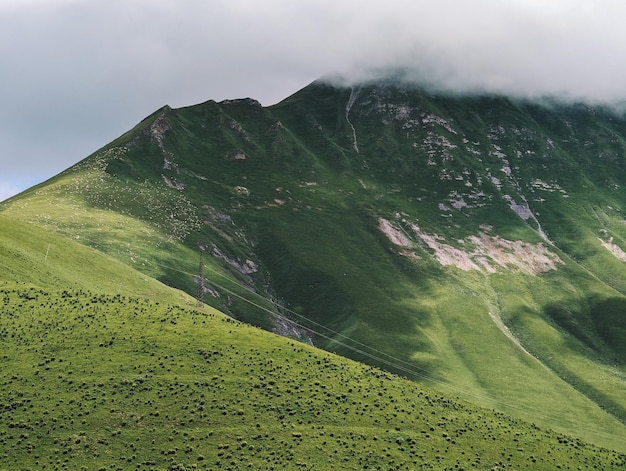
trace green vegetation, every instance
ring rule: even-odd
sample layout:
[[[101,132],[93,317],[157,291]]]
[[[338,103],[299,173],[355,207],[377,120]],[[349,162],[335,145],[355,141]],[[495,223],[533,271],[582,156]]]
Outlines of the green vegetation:
[[[626,465],[626,455],[594,447],[568,436],[551,432],[488,410],[481,410],[385,372],[252,328],[212,311],[186,308],[124,296],[111,296],[81,291],[47,291],[27,285],[0,289],[2,311],[0,330],[3,347],[0,380],[0,469],[447,469],[553,469],[557,468],[610,469]]]
[[[66,290],[75,299],[104,296],[125,318],[129,305],[149,299],[149,311],[175,310],[183,323],[196,323],[198,330],[187,327],[191,344],[226,322],[214,312],[200,328],[201,313],[190,309],[200,288],[208,305],[234,318],[414,380],[393,382],[431,397],[456,397],[454,410],[471,410],[463,400],[507,415],[500,419],[528,431],[523,421],[606,448],[626,452],[626,264],[626,199],[621,188],[626,180],[626,119],[610,110],[574,105],[518,103],[502,97],[459,97],[438,95],[392,83],[375,83],[342,90],[317,82],[269,109],[251,100],[211,102],[180,109],[161,108],[127,133],[58,176],[0,205],[0,257],[4,290],[43,290],[41,316],[69,316],[68,306],[49,312],[50,304]],[[275,423],[256,409],[254,413],[275,428],[269,436],[305,451],[300,456],[317,456],[312,448],[324,446],[312,438],[322,426],[345,438],[337,412],[317,403],[324,413],[317,423],[309,410],[296,410],[289,425]],[[385,442],[376,457],[396,456],[394,423],[375,417],[385,429],[355,415],[356,406],[346,411],[347,429]],[[223,352],[229,349],[195,345],[182,362],[191,376],[198,350]],[[292,342],[303,365],[309,355],[343,361]],[[533,454],[549,468],[548,446],[541,437]],[[494,467],[501,459],[481,451],[481,467]],[[249,328],[239,325],[229,337],[238,350],[249,352],[234,335]],[[291,387],[290,401],[318,400]],[[286,342],[253,330],[261,343]],[[256,396],[239,383],[226,392],[247,391],[239,400]],[[456,466],[456,461],[436,462],[426,455],[435,468]],[[480,447],[478,435],[458,452]],[[250,445],[250,432],[233,431]],[[346,467],[362,468],[363,462],[348,460]],[[201,255],[206,277],[197,278]],[[591,464],[581,455],[569,463]],[[473,464],[456,455],[459,467]],[[369,467],[388,467],[389,462],[377,461]],[[71,316],[65,325],[83,325]],[[243,405],[243,425],[251,413]],[[241,466],[221,460],[221,468]],[[58,348],[42,343],[39,352]],[[206,464],[218,461],[205,451]],[[155,350],[173,348],[171,340]],[[402,457],[410,469],[415,458]],[[233,370],[233,382],[245,373]]]
[[[0,212],[0,263],[2,267],[1,281],[7,286],[29,284],[27,285],[71,289],[96,289],[103,292],[120,293],[161,301],[182,304],[192,304],[196,301],[188,295],[164,285],[149,277],[141,274],[127,265],[101,252],[81,244],[79,238],[63,236],[40,225],[16,220]]]

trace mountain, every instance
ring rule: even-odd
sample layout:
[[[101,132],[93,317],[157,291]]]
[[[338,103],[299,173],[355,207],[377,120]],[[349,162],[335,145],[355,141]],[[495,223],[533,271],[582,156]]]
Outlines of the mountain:
[[[210,102],[179,109],[161,108],[124,135],[66,171],[0,205],[0,216],[18,227],[33,226],[57,241],[43,248],[47,260],[62,263],[66,241],[107,257],[114,265],[186,292],[232,317],[406,377],[452,396],[622,452],[626,429],[626,282],[625,169],[626,119],[616,110],[579,104],[523,102],[500,96],[459,96],[439,94],[390,79],[343,88],[319,80],[276,105],[265,108],[252,99]],[[135,295],[141,280],[85,273],[114,294]],[[68,273],[62,278],[79,289],[98,287]],[[22,265],[15,276],[34,276]]]

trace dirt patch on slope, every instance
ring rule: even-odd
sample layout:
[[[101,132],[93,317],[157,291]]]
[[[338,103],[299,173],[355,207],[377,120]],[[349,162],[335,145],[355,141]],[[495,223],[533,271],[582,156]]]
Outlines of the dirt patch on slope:
[[[489,228],[482,227],[478,234],[470,236],[457,242],[462,248],[455,247],[447,243],[444,238],[438,235],[425,233],[416,225],[406,221],[417,241],[413,241],[405,232],[384,218],[379,218],[379,228],[393,244],[403,248],[400,254],[407,255],[407,249],[425,245],[431,251],[438,262],[444,266],[454,266],[464,271],[475,270],[495,273],[499,270],[516,270],[527,274],[534,275],[557,269],[558,264],[563,263],[558,256],[541,243],[534,244],[520,240],[508,240],[496,235],[489,234]]]
[[[379,222],[378,228],[383,232],[392,243],[398,246],[403,247],[410,247],[414,245],[407,235],[400,229],[395,226],[389,221],[383,218],[379,218],[378,222]]]
[[[608,242],[601,239],[599,239],[603,247],[610,251],[615,257],[622,261],[626,261],[626,252],[613,242],[613,237]]]

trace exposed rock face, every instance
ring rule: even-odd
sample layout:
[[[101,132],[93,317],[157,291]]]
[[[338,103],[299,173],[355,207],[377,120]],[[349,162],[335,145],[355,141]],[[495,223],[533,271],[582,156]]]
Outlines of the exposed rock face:
[[[605,241],[601,239],[599,239],[603,247],[610,251],[615,257],[622,261],[626,262],[626,253],[623,249],[613,242],[612,237],[609,241]]]
[[[499,270],[516,270],[527,274],[534,275],[557,269],[558,264],[563,263],[557,255],[552,252],[541,243],[534,244],[519,240],[514,241],[491,235],[483,228],[478,234],[458,241],[463,248],[458,248],[446,243],[444,238],[435,234],[429,234],[422,231],[416,224],[408,224],[416,237],[431,250],[437,261],[444,266],[453,266],[462,270],[478,270],[490,273],[495,273]],[[418,243],[413,241],[400,229],[384,218],[379,218],[379,228],[392,243],[404,249],[417,247]],[[404,255],[415,254],[406,250],[399,252]]]

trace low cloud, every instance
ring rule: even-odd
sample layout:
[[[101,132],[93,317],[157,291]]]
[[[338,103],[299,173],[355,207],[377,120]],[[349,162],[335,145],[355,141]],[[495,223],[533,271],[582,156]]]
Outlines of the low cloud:
[[[626,30],[619,24],[626,13],[626,3],[614,1],[550,1],[477,0],[470,2],[441,0],[437,2],[392,2],[390,9],[367,8],[355,16],[351,36],[357,40],[343,52],[345,58],[343,76],[357,82],[388,69],[403,69],[405,79],[451,91],[497,93],[529,98],[552,96],[562,99],[602,103],[623,102],[626,98],[626,63],[622,59],[626,54]]]

